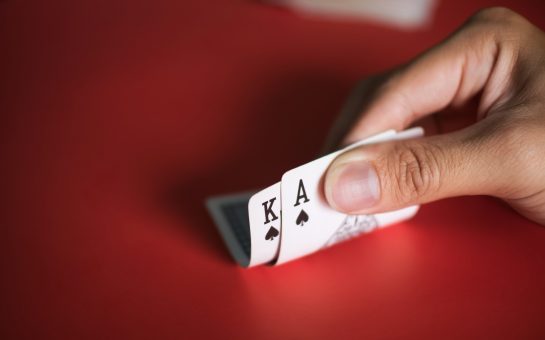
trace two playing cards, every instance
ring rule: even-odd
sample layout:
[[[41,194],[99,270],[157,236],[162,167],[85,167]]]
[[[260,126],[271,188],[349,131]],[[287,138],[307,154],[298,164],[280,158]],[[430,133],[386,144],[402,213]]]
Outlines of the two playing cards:
[[[282,177],[280,181],[256,193],[245,193],[211,198],[207,202],[207,206],[227,246],[235,260],[243,267],[250,267],[263,264],[281,264],[312,253],[367,232],[406,220],[415,215],[419,207],[413,206],[390,212],[370,215],[347,215],[331,208],[326,201],[323,192],[323,177],[331,162],[343,152],[362,145],[420,137],[424,134],[422,128],[414,128],[400,132],[389,130],[378,134],[288,171]]]

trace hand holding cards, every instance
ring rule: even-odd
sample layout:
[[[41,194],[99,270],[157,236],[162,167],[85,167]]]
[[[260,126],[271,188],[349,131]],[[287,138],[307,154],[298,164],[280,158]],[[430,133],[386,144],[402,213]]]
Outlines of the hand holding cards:
[[[399,133],[389,130],[356,143],[342,150],[337,151],[291,170],[283,175],[281,181],[253,195],[248,194],[213,198],[206,203],[232,255],[241,266],[248,267],[266,263],[279,264],[304,256],[339,242],[376,229],[411,218],[418,211],[418,205],[390,212],[371,215],[346,215],[331,208],[327,203],[323,193],[322,184],[323,176],[329,165],[339,154],[356,147],[367,144],[412,138],[422,136],[423,132],[422,128],[414,128]]]

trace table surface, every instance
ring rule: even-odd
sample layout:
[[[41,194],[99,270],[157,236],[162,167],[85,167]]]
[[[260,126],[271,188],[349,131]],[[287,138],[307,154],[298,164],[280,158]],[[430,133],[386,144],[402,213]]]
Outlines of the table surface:
[[[0,2],[0,98],[1,214],[2,304],[1,338],[91,338],[333,338],[543,338],[545,334],[545,229],[525,220],[500,201],[484,197],[467,197],[445,200],[424,206],[414,220],[359,238],[277,268],[240,269],[232,262],[202,203],[210,195],[263,187],[278,180],[284,171],[314,158],[348,90],[360,77],[384,70],[407,60],[440,41],[477,9],[492,5],[492,1],[441,1],[430,26],[408,32],[372,23],[326,21],[302,18],[289,12],[250,1],[25,1],[5,0]],[[544,6],[538,1],[500,1],[545,28]]]

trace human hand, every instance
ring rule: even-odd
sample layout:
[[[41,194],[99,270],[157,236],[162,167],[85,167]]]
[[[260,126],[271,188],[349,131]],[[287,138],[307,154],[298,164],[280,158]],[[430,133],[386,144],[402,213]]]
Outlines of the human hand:
[[[508,9],[492,8],[477,13],[449,38],[405,66],[366,82],[368,97],[362,97],[364,105],[351,129],[342,141],[346,144],[387,129],[403,130],[413,122],[450,106],[461,106],[478,96],[479,104],[472,124],[453,132],[420,139],[364,146],[342,154],[329,166],[324,183],[325,195],[331,206],[346,213],[356,214],[383,212],[454,196],[467,195],[489,195],[501,198],[527,218],[545,225],[545,34],[522,17]]]

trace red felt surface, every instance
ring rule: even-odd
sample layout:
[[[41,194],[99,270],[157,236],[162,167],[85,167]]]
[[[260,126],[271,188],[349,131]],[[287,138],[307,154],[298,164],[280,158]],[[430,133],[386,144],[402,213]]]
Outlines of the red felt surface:
[[[545,229],[523,219],[501,202],[483,197],[450,199],[424,206],[416,218],[405,223],[346,243],[280,267],[243,270],[232,262],[202,204],[208,195],[263,187],[279,179],[283,171],[314,158],[349,88],[359,77],[402,63],[442,39],[476,9],[491,5],[492,1],[441,1],[431,26],[409,33],[372,23],[342,23],[307,19],[250,1],[28,1],[0,0],[1,226],[1,339],[129,338],[339,338],[541,338],[545,337]],[[503,1],[544,28],[544,7],[537,1]]]

